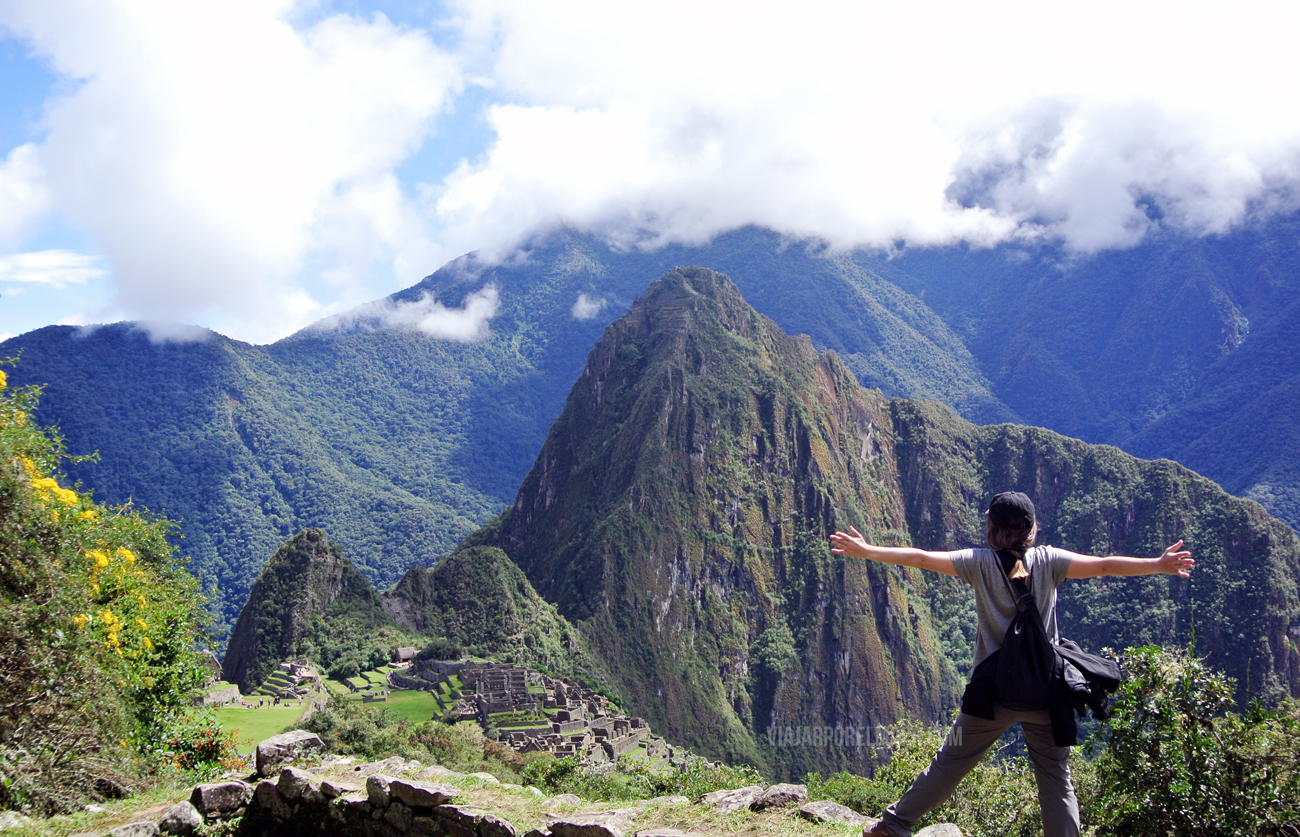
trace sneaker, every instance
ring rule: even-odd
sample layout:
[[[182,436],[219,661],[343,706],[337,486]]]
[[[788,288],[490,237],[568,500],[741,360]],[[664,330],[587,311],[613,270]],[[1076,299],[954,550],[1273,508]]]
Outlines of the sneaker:
[[[887,827],[883,820],[876,820],[871,824],[865,826],[862,833],[862,837],[898,837],[895,833]]]

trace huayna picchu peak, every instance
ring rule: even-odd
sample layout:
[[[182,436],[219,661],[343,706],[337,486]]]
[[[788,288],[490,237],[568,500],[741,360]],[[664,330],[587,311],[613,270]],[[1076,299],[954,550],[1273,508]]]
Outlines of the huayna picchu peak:
[[[1253,503],[1230,497],[1211,482],[1167,460],[1141,461],[1111,447],[1090,445],[1041,429],[1010,425],[974,426],[934,402],[888,399],[861,386],[833,352],[819,354],[807,338],[788,336],[748,305],[728,278],[704,268],[678,268],[655,282],[593,349],[513,506],[467,542],[499,547],[524,570],[535,589],[583,632],[630,708],[668,736],[711,756],[798,776],[808,769],[868,768],[870,731],[905,716],[938,719],[955,706],[974,638],[971,594],[956,580],[846,559],[828,552],[827,534],[853,525],[875,540],[946,549],[983,542],[979,504],[1000,489],[1024,490],[1040,503],[1043,543],[1062,541],[1095,554],[1153,554],[1180,536],[1197,552],[1197,573],[1182,585],[1116,579],[1061,591],[1062,630],[1094,647],[1195,641],[1197,649],[1260,695],[1300,694],[1300,657],[1295,644],[1300,548],[1293,532]],[[813,747],[781,748],[782,731],[839,730],[839,735],[809,736]]]

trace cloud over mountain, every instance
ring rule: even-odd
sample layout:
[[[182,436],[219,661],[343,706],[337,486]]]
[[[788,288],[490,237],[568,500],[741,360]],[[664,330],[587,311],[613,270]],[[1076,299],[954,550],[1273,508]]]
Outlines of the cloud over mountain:
[[[1300,111],[1292,108],[1291,49],[1300,29],[1300,6],[1256,0],[1224,9],[1106,2],[1058,9],[1016,0],[988,4],[811,2],[803,5],[699,3],[614,4],[592,0],[448,0],[436,20],[338,14],[330,3],[240,0],[205,9],[170,3],[13,0],[0,8],[0,30],[18,38],[63,80],[47,103],[40,138],[0,153],[0,237],[17,249],[41,219],[57,217],[98,243],[116,284],[116,313],[199,321],[247,339],[268,339],[411,282],[465,251],[504,255],[519,238],[558,222],[594,229],[625,247],[700,241],[747,223],[847,245],[989,244],[1011,238],[1056,238],[1080,253],[1131,245],[1157,224],[1213,233],[1239,222],[1250,212],[1295,203],[1300,166]]]

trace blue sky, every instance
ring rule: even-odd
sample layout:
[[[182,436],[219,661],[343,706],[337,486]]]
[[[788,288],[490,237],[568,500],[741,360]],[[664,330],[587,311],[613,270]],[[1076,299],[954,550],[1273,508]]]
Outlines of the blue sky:
[[[125,319],[201,325],[250,342],[267,342],[410,285],[464,251],[502,257],[520,240],[561,222],[594,230],[625,247],[696,241],[751,222],[843,246],[931,245],[1053,239],[1082,254],[1135,244],[1157,223],[1200,233],[1220,232],[1256,213],[1295,209],[1300,175],[1300,114],[1292,56],[1300,31],[1300,5],[1275,2],[1209,3],[757,3],[456,0],[429,2],[238,0],[209,4],[156,0],[0,0],[0,336],[55,323],[86,324]],[[434,336],[475,340],[495,311],[496,291],[485,292],[460,314],[426,300],[427,313]],[[1154,222],[1141,205],[1152,200],[1162,211]]]

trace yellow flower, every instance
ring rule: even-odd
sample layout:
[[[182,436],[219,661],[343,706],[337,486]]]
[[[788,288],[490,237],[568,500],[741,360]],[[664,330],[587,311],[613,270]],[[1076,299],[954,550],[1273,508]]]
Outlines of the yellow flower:
[[[153,644],[150,638],[146,636],[142,638],[142,643],[146,649],[153,649]]]
[[[80,630],[84,631],[91,620],[91,616],[88,614],[78,614],[72,618],[74,625]]]
[[[6,388],[7,384],[7,374],[0,370],[0,389]]]
[[[93,510],[86,510],[79,513],[78,518],[89,521],[93,521],[97,519],[97,513]]]
[[[146,621],[142,618],[136,618],[136,624],[143,630],[147,630],[148,626]]]
[[[136,560],[135,554],[130,550],[126,548],[118,548],[115,556],[129,565],[133,565]]]

